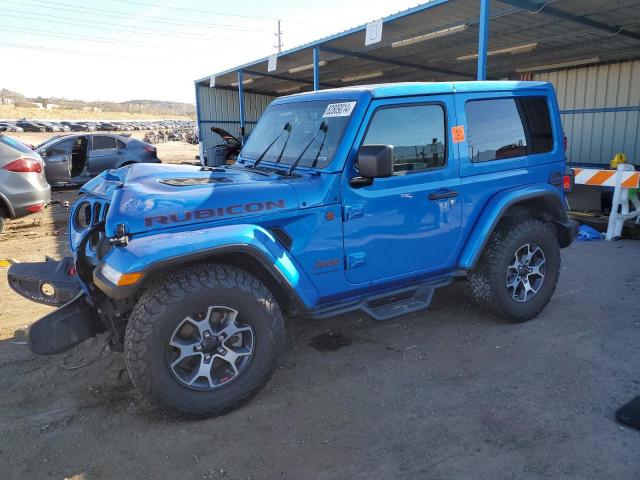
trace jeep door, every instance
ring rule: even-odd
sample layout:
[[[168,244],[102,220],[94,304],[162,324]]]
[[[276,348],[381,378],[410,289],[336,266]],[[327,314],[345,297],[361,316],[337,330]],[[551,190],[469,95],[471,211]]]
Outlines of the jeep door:
[[[443,96],[373,100],[368,110],[346,166],[343,181],[343,228],[347,280],[352,283],[383,282],[395,277],[420,276],[429,271],[441,269],[450,264],[460,237],[461,208],[458,196],[459,184],[458,163],[449,129],[455,122],[455,112],[451,96]],[[357,150],[360,146],[372,144],[392,145],[394,149],[394,174],[386,178],[376,178],[370,186],[358,187],[351,186],[349,180],[357,175]]]
[[[529,90],[519,89],[515,91],[483,92],[456,95],[455,100],[458,123],[465,126],[465,138],[458,144],[461,182],[461,195],[464,199],[462,215],[463,221],[463,238],[468,238],[482,219],[482,215],[492,198],[500,192],[529,185],[549,184],[552,178],[563,179],[565,154],[562,142],[562,128],[559,112],[551,86]],[[562,193],[562,182],[555,186]]]
[[[126,151],[126,145],[121,141],[109,135],[93,135],[91,144],[88,155],[88,169],[92,175],[96,175],[107,169],[112,169],[118,167]]]

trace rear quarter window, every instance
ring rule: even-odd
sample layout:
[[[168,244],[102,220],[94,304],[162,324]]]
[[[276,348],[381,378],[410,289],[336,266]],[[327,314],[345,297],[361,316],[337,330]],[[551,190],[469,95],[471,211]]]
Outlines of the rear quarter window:
[[[101,150],[112,149],[116,148],[116,139],[112,137],[106,136],[93,136],[93,150]]]
[[[472,162],[483,162],[524,156],[549,152],[553,149],[554,140],[551,121],[546,97],[538,96],[493,99],[471,100],[465,104],[465,110],[467,121],[467,132],[469,151],[469,157]]]

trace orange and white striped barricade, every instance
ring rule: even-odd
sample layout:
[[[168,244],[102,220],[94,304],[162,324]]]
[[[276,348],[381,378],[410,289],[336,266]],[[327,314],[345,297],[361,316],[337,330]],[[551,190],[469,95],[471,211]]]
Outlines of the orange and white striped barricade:
[[[607,170],[580,168],[573,168],[574,172],[575,184],[614,187],[614,192],[611,211],[609,218],[606,236],[606,241],[621,236],[624,220],[636,218],[636,223],[640,223],[640,201],[636,195],[633,199],[629,199],[629,189],[635,188],[639,188],[640,180],[640,172],[636,172],[633,165],[622,163],[618,165],[617,170]],[[634,206],[636,210],[630,213],[630,206],[631,202]]]

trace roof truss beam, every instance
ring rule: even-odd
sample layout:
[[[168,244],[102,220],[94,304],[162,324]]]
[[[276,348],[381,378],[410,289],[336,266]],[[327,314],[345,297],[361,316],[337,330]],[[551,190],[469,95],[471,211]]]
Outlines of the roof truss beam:
[[[380,63],[424,71],[446,75],[453,75],[471,79],[475,79],[475,75],[465,72],[426,66],[408,62],[380,57],[366,53],[353,52],[332,47],[320,45],[320,50],[323,51],[349,57],[359,58],[373,62]]]
[[[299,83],[301,84],[314,86],[314,82],[315,81],[301,78],[297,78],[284,75],[278,74],[265,73],[252,70],[243,69],[244,73],[250,75],[262,77],[268,77],[281,80]],[[326,87],[337,87],[337,85],[332,83],[321,82],[320,85]]]
[[[609,25],[595,20],[580,16],[549,6],[543,6],[528,0],[500,0],[501,2],[524,9],[532,13],[537,12],[586,26],[612,34],[617,34],[640,41],[640,34],[632,31],[626,30],[622,27]]]

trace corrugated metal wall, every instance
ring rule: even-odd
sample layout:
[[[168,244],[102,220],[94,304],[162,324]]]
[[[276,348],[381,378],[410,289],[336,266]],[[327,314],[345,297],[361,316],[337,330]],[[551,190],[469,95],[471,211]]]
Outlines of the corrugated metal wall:
[[[205,150],[214,145],[221,143],[221,138],[211,132],[210,127],[215,126],[225,129],[235,136],[240,137],[240,129],[239,96],[237,91],[215,88],[210,88],[206,86],[196,86],[198,102],[197,108],[199,125]],[[264,110],[275,97],[251,93],[245,93],[245,133],[248,135]]]
[[[562,115],[563,126],[568,140],[568,160],[573,163],[607,164],[616,153],[626,153],[628,161],[640,166],[640,61],[634,61],[533,74],[533,80],[550,81],[555,86]]]

